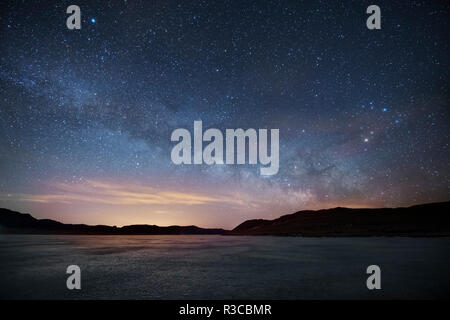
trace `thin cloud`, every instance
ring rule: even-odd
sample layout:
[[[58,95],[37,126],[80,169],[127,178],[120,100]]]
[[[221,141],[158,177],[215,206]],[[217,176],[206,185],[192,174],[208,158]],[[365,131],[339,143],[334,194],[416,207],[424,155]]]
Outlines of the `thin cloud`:
[[[209,203],[237,203],[239,201],[231,197],[221,196],[216,197],[198,193],[174,191],[170,190],[160,190],[156,188],[144,186],[137,184],[104,182],[96,180],[87,180],[82,183],[69,184],[67,183],[54,183],[49,186],[54,192],[39,194],[4,194],[0,196],[4,200],[13,200],[43,203],[56,203],[75,204],[79,202],[86,202],[117,205],[137,205],[144,204],[167,205],[179,204],[184,205],[201,205]]]

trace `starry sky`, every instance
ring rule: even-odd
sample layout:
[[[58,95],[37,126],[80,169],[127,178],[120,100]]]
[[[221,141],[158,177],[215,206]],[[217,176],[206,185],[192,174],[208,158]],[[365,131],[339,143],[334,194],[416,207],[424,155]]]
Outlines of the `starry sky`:
[[[68,223],[123,225],[129,224],[188,225],[231,228],[250,218],[273,218],[303,209],[315,209],[339,206],[360,207],[403,206],[450,199],[449,98],[449,4],[444,1],[218,1],[40,1],[2,1],[0,16],[0,206]],[[257,165],[174,165],[171,160],[171,131],[186,127],[192,134],[194,120],[202,120],[204,129],[251,128],[278,128],[280,132],[280,170],[275,176],[260,176]],[[71,3],[81,7],[82,30],[68,30],[66,9]],[[382,9],[381,30],[368,30],[366,8],[375,3]]]

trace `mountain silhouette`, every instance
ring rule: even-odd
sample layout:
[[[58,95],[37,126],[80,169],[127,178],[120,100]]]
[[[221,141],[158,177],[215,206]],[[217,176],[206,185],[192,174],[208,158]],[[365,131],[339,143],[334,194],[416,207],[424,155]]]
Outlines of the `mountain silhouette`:
[[[222,234],[226,231],[222,229],[210,229],[200,228],[196,226],[174,226],[162,227],[154,225],[130,225],[121,227],[101,225],[92,226],[83,224],[64,224],[60,222],[48,219],[36,219],[29,214],[25,214],[14,211],[8,209],[0,208],[0,233],[33,234],[64,234],[119,235],[163,235],[212,234]]]
[[[283,216],[273,220],[258,219],[245,221],[231,231],[225,234],[230,235],[263,235],[320,237],[363,236],[409,236],[413,237],[434,236],[450,236],[450,202],[440,202],[413,206],[405,208],[354,209],[339,207],[314,211],[306,210]]]
[[[450,236],[450,202],[443,202],[418,205],[404,208],[355,209],[340,207],[315,211],[305,210],[282,216],[273,220],[256,219],[243,222],[231,231],[218,228],[212,229],[206,229],[195,226],[174,226],[162,227],[154,225],[130,225],[121,227],[101,225],[67,224],[48,219],[37,219],[28,214],[0,208],[0,233],[33,234],[64,234],[119,235],[173,235],[196,234],[252,235],[323,237],[383,236],[404,236],[417,237],[440,236]]]

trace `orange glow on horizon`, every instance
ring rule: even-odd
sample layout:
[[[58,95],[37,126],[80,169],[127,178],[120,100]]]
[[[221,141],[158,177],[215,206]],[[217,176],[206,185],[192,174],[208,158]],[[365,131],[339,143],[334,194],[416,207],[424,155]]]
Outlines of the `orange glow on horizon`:
[[[39,191],[46,191],[32,194],[18,193],[0,194],[0,200],[11,202],[11,208],[16,208],[20,211],[26,209],[34,216],[38,218],[48,218],[68,223],[103,224],[120,226],[134,224],[155,224],[163,226],[172,225],[195,225],[205,227],[215,227],[232,228],[248,219],[275,219],[282,215],[308,209],[313,210],[323,209],[341,206],[357,208],[370,207],[376,207],[376,204],[363,204],[357,201],[351,201],[347,203],[327,202],[321,201],[308,190],[285,190],[273,185],[260,183],[250,190],[242,188],[231,188],[219,185],[212,188],[206,187],[202,190],[193,190],[185,191],[180,186],[166,187],[146,185],[135,181],[117,181],[97,179],[88,179],[78,183],[54,182],[49,182],[40,187]]]

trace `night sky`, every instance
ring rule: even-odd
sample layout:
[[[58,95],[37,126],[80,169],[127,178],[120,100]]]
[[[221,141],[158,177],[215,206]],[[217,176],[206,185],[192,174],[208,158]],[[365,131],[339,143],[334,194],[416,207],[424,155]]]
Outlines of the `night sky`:
[[[142,223],[164,225],[176,224],[231,228],[249,218],[273,218],[300,210],[339,206],[360,207],[403,206],[450,199],[449,22],[449,4],[444,1],[153,1],[33,1],[2,2],[0,26],[0,206],[63,222],[120,225]],[[280,129],[280,170],[275,176],[261,176],[257,165],[174,165],[171,160],[171,131],[186,127],[192,134],[194,120],[202,120],[204,128]],[[68,30],[66,8],[72,4],[81,6],[82,30]],[[368,30],[366,8],[373,3],[381,7],[381,30]]]

